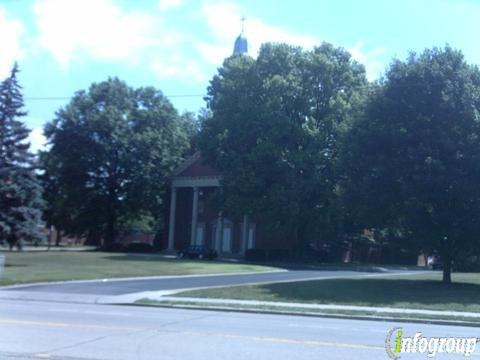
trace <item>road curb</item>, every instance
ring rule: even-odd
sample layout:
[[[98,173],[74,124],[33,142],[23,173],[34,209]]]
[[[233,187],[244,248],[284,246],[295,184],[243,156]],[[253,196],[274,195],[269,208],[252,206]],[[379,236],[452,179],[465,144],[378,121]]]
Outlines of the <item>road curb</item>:
[[[217,306],[184,305],[166,304],[153,304],[131,303],[127,303],[123,304],[115,304],[118,305],[125,306],[156,307],[177,309],[190,310],[215,311],[240,313],[272,315],[295,316],[309,317],[326,318],[346,320],[361,320],[385,322],[408,323],[434,325],[455,326],[476,327],[480,327],[480,323],[466,321],[462,321],[427,319],[400,318],[384,316],[349,315],[308,312],[279,311],[269,310],[247,309],[233,308]]]

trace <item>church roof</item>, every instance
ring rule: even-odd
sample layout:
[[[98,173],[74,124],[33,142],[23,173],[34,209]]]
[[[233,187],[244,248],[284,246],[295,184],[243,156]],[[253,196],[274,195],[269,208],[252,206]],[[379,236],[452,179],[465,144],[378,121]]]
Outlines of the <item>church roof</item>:
[[[245,17],[242,17],[241,22],[242,20],[242,26],[240,35],[236,38],[234,45],[234,48],[233,55],[237,55],[239,54],[243,55],[248,53],[248,42],[244,34]]]
[[[242,32],[236,39],[235,41],[233,54],[235,55],[238,54],[247,54],[248,52],[248,43],[246,38]]]
[[[208,164],[204,162],[200,152],[198,151],[187,159],[172,173],[172,178],[197,177],[203,177],[222,176],[221,172],[215,169]]]

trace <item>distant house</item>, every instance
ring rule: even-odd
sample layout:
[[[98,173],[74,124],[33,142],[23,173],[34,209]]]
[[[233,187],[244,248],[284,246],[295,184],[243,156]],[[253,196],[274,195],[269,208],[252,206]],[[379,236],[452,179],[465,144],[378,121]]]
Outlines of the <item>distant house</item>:
[[[87,239],[84,237],[67,235],[63,232],[58,230],[53,226],[49,228],[42,224],[43,225],[39,225],[40,231],[44,234],[46,242],[52,245],[64,246],[69,245],[83,245]]]

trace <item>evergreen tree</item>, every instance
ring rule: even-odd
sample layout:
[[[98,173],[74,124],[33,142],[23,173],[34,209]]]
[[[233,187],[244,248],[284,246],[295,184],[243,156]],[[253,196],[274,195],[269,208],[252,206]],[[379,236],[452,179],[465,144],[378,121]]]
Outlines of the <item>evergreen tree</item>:
[[[30,145],[27,140],[30,131],[20,119],[26,115],[21,89],[17,79],[18,68],[15,64],[9,77],[0,84],[0,240],[8,240],[11,250],[16,244],[20,250],[23,239],[35,241],[41,240],[42,236],[37,226],[41,223],[42,195],[41,186],[35,172],[35,158],[29,151]]]

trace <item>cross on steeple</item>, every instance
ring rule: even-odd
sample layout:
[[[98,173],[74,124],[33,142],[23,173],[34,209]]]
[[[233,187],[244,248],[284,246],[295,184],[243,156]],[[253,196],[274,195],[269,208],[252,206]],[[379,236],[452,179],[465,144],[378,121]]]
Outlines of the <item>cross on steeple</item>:
[[[248,43],[246,38],[244,35],[244,24],[246,19],[243,15],[241,19],[242,25],[241,32],[240,34],[235,41],[233,54],[235,55],[242,54],[247,54],[248,52]]]

